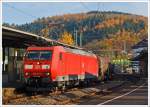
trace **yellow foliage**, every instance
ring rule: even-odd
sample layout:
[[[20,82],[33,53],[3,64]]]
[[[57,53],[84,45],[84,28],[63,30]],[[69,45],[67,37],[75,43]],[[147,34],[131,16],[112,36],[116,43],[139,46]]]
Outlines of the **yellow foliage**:
[[[143,39],[144,36],[146,36],[146,34],[145,30],[142,29],[142,30],[136,33],[128,31],[124,30],[126,29],[121,29],[123,30],[120,30],[115,34],[110,37],[112,38],[106,38],[102,40],[98,41],[97,40],[97,44],[95,44],[95,47],[98,49],[102,49],[106,50],[117,49],[124,50],[124,46],[126,46],[126,49],[129,50],[131,49],[131,46],[135,45],[137,43],[142,39]],[[92,47],[91,45],[90,47]],[[93,43],[92,44],[93,46]]]
[[[73,45],[74,45],[74,41],[71,34],[67,32],[64,32],[61,37],[60,40],[60,42],[62,42],[66,44]]]
[[[144,21],[145,25],[147,22],[147,21],[145,17],[139,17],[141,16],[137,17],[133,17],[135,18],[124,15],[120,15],[119,17],[117,16],[118,17],[113,17],[106,20],[102,22],[97,24],[95,27],[95,29],[99,29],[113,27],[117,25],[122,25],[126,20],[130,20],[134,23],[136,24],[140,21]]]
[[[119,16],[121,17],[117,17],[111,18],[106,20],[101,23],[99,23],[94,27],[97,29],[101,29],[107,27],[105,28],[112,27],[113,27],[120,24],[121,26],[123,24],[126,19],[126,18]]]
[[[46,38],[50,37],[49,36],[49,29],[47,27],[41,30],[41,32],[42,36]]]

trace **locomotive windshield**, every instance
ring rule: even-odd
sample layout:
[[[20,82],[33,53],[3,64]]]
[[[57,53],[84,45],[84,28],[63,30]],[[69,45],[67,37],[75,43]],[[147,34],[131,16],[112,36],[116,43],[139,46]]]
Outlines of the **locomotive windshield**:
[[[26,57],[27,59],[34,60],[47,60],[51,59],[52,56],[52,52],[50,51],[28,51]]]

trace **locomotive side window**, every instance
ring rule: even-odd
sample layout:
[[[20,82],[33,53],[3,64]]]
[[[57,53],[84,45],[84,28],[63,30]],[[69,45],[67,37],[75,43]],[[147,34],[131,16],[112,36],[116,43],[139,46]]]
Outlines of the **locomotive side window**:
[[[51,59],[52,56],[52,52],[50,51],[28,51],[26,57],[27,59],[34,60],[47,60]]]
[[[61,61],[62,59],[62,53],[60,53],[59,58]]]
[[[38,60],[39,58],[39,52],[37,51],[29,51],[26,56],[28,59],[34,60]]]
[[[43,60],[51,59],[52,53],[51,51],[43,51],[41,52],[40,53],[40,59]]]

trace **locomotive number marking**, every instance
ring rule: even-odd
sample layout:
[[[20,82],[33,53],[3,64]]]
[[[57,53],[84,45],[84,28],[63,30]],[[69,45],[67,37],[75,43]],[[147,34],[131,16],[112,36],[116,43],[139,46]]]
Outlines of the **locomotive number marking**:
[[[40,65],[35,65],[35,69],[40,69]]]

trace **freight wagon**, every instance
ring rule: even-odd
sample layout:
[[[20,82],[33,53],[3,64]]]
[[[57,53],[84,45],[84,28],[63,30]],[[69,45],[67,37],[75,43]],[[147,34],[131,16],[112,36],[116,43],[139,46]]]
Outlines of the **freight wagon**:
[[[112,79],[112,72],[111,72],[113,69],[111,63],[110,65],[110,61],[109,57],[98,57],[99,63],[99,80],[104,81],[104,80],[108,80]]]
[[[60,46],[53,46],[51,47],[28,47],[27,50],[24,60],[24,73],[25,81],[27,85],[32,85],[34,84],[43,85],[48,83],[50,85],[62,87],[63,86],[70,85],[79,84],[84,82],[95,81],[98,79],[99,73],[99,61],[98,57],[94,54],[90,52],[87,52],[82,50],[76,49],[72,49]]]

